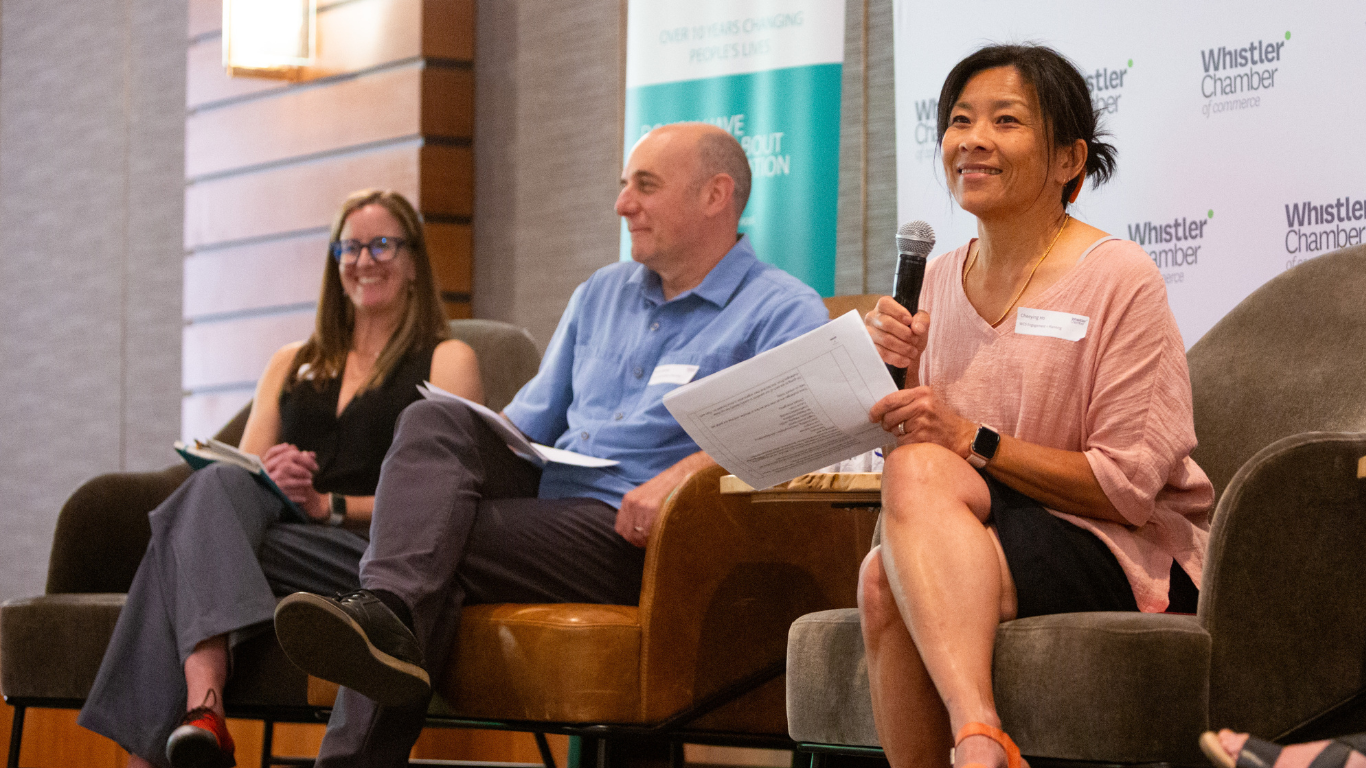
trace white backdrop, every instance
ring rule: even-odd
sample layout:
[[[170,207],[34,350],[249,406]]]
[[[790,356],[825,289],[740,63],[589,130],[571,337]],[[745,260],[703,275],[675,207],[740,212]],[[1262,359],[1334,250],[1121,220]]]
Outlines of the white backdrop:
[[[1366,2],[1351,0],[1176,2],[1169,0],[1123,5],[1076,0],[927,2],[923,0],[895,0],[898,220],[926,219],[938,232],[936,255],[960,246],[976,233],[975,218],[956,208],[946,190],[935,139],[937,96],[952,64],[988,42],[1042,42],[1071,58],[1088,78],[1093,100],[1119,152],[1117,176],[1096,191],[1088,183],[1073,211],[1079,218],[1115,235],[1139,242],[1159,266],[1187,347],[1257,286],[1304,260],[1366,239]]]

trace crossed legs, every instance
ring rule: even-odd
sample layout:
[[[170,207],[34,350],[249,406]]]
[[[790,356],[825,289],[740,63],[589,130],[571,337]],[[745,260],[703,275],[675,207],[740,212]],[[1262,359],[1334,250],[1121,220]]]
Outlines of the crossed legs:
[[[983,479],[956,455],[936,444],[905,445],[890,453],[884,468],[882,542],[865,560],[860,575],[859,600],[876,726],[887,758],[895,768],[947,765],[954,734],[973,721],[1000,728],[991,687],[991,661],[997,624],[1016,615],[1015,588],[998,540],[986,521],[990,512],[990,493]],[[966,737],[956,750],[955,764],[1005,765],[1003,749],[985,736]]]

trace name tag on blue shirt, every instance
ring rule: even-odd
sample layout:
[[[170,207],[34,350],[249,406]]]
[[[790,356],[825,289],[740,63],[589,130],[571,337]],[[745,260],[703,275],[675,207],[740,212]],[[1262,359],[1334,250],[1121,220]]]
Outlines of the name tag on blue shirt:
[[[700,368],[696,365],[674,364],[656,365],[647,386],[652,386],[658,384],[676,384],[680,385],[689,383]]]

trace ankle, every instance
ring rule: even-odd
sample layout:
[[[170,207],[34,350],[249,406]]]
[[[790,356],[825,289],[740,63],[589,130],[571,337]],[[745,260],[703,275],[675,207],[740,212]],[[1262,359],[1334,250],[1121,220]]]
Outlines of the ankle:
[[[407,605],[400,597],[393,593],[385,590],[374,589],[369,591],[382,603],[411,631],[414,627],[411,612]]]

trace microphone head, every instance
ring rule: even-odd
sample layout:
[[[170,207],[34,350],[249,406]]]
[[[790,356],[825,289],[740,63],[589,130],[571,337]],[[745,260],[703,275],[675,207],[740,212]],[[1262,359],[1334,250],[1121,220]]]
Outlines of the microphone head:
[[[901,224],[896,235],[896,246],[899,254],[914,256],[920,258],[926,258],[935,245],[935,233],[929,224],[922,220],[918,220]]]

